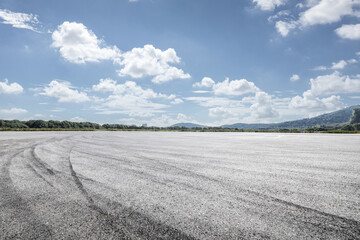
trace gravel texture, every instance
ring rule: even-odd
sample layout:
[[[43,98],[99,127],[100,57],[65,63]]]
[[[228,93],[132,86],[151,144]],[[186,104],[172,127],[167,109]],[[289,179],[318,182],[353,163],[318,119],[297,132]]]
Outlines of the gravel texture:
[[[360,135],[312,134],[244,133],[124,132],[0,132],[0,239],[360,239]]]

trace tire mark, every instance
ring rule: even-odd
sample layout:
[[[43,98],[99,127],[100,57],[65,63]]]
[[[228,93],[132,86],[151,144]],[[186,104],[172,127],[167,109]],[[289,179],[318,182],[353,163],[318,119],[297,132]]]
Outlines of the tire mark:
[[[102,195],[95,195],[94,197],[99,199],[106,207],[112,210],[117,210],[116,216],[118,214],[117,221],[120,224],[124,226],[136,235],[138,239],[168,239],[175,240],[179,239],[184,240],[194,240],[197,239],[187,234],[180,230],[156,220],[153,219],[149,216],[139,211],[138,208],[125,207],[121,203],[113,201],[107,198]]]
[[[309,226],[314,226],[318,229],[323,229],[326,233],[332,232],[344,237],[344,236],[351,239],[354,239],[360,236],[360,222],[337,215],[318,210],[297,204],[258,192],[249,189],[241,188],[235,188],[248,194],[264,199],[266,199],[265,202],[269,202],[269,200],[275,203],[285,206],[285,210],[289,207],[301,212],[300,216],[306,220],[303,221]],[[156,161],[161,166],[166,166],[179,171],[186,176],[199,178],[203,180],[214,182],[220,184],[221,189],[225,187],[230,190],[234,187],[228,184],[217,179],[209,177],[193,172],[189,170],[183,169],[173,165],[162,161],[157,159],[147,157],[137,153],[133,153],[141,159]],[[169,170],[161,167],[160,166],[159,170]],[[298,215],[294,216],[298,222]],[[305,219],[308,217],[311,216],[310,219]],[[305,217],[303,213],[307,213]]]
[[[29,164],[26,165],[28,169],[29,169],[38,177],[44,181],[53,188],[54,188],[54,185],[51,183],[46,179],[39,173],[34,169],[36,168],[34,168]]]
[[[307,220],[307,223],[312,224],[316,224],[317,228],[321,228],[326,231],[330,231],[335,232],[340,231],[347,236],[352,238],[360,236],[360,222],[337,215],[332,214],[297,204],[258,192],[249,189],[239,188],[235,188],[252,195],[254,195],[263,199],[268,199],[264,202],[272,201],[288,207],[291,207],[303,212],[310,213],[316,216],[316,219],[312,219],[312,221],[316,220],[318,222],[316,223]],[[193,172],[189,170],[183,169],[168,163],[162,161],[157,159],[147,157],[137,153],[133,154],[142,158],[140,159],[144,159],[158,162],[160,166],[166,166],[178,170],[183,173],[187,176],[194,177],[193,175],[204,180],[213,182],[220,183],[222,188],[225,187],[224,184],[228,186],[227,187],[230,191],[233,186],[214,178],[209,177]],[[326,222],[323,221],[326,220]]]
[[[71,174],[77,187],[89,203],[89,208],[99,213],[104,219],[105,223],[104,227],[108,226],[115,230],[115,232],[121,232],[124,234],[123,238],[134,239],[181,239],[185,240],[194,238],[189,236],[185,234],[179,230],[171,227],[162,223],[156,222],[147,216],[142,214],[137,211],[133,210],[126,210],[122,212],[125,217],[120,218],[119,215],[114,215],[107,212],[97,205],[96,205],[94,200],[87,191],[84,187],[76,172],[74,171],[70,156],[71,152],[70,150],[69,157],[69,166]],[[114,202],[109,203],[110,201],[106,204],[117,205],[119,209],[119,207],[124,208],[120,203]],[[133,170],[132,172],[136,174],[142,174],[140,172],[132,169],[126,169],[129,170]],[[104,201],[102,195],[101,200]],[[131,228],[131,231],[127,230]],[[165,183],[159,182],[163,184]]]
[[[54,171],[48,164],[41,160],[41,158],[37,155],[35,151],[36,147],[35,145],[33,148],[32,146],[30,153],[32,158],[31,159],[34,164],[38,167],[44,169],[47,173],[51,175],[55,175],[55,173]]]
[[[2,225],[7,228],[1,227],[1,233],[4,234],[3,239],[11,239],[18,238],[22,239],[37,238],[43,239],[48,238],[53,235],[51,228],[39,221],[34,213],[29,206],[27,201],[22,198],[16,190],[10,175],[10,169],[13,159],[14,159],[28,149],[25,147],[10,156],[4,164],[1,169],[0,191],[1,209],[0,214]],[[19,226],[14,226],[13,222],[15,219]]]
[[[127,166],[131,166],[129,167],[127,167],[124,165],[119,166],[125,171],[135,175],[143,179],[152,181],[152,182],[163,185],[169,185],[165,183],[158,180],[158,178],[156,176],[146,172],[147,171],[135,169],[131,168],[130,167],[138,167],[140,168],[142,166],[139,164],[134,164],[136,163],[129,160],[126,160],[125,157],[122,159],[111,157],[107,158],[107,155],[88,153],[90,152],[84,152],[76,150],[73,150],[73,152],[75,152],[91,156],[96,156],[105,160],[99,160],[98,158],[98,161],[106,163],[109,163],[106,160],[110,159],[116,161],[124,163],[131,163],[131,165],[129,164],[127,164]]]
[[[222,183],[222,181],[218,179],[210,177],[204,175],[190,170],[184,169],[169,163],[162,161],[158,159],[147,157],[138,153],[133,153],[133,155],[139,159],[144,160],[155,162],[157,162],[160,167],[154,168],[160,170],[164,170],[168,171],[170,169],[165,168],[165,166],[178,172],[180,172],[185,176],[191,177],[193,178],[197,178],[212,182]]]
[[[73,168],[73,166],[71,162],[71,157],[72,147],[69,152],[68,159],[69,166],[71,174],[75,183],[75,184],[81,193],[85,198],[89,204],[89,208],[95,211],[101,215],[105,223],[100,222],[100,227],[104,228],[102,229],[106,231],[107,231],[106,227],[110,227],[117,235],[120,235],[121,239],[136,239],[136,237],[125,229],[123,228],[118,228],[120,227],[115,224],[115,218],[101,209],[101,208],[96,205],[93,199],[84,187],[77,174]]]

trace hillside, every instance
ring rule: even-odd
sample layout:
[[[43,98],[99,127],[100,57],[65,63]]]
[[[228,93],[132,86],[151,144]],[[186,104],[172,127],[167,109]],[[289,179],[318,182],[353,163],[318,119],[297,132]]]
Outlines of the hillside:
[[[316,117],[310,118],[301,119],[301,120],[288,121],[280,123],[260,124],[250,124],[238,123],[230,125],[226,125],[222,126],[228,128],[251,129],[267,129],[271,130],[284,129],[294,129],[292,128],[300,129],[304,129],[310,127],[325,125],[330,125],[343,124],[349,122],[352,115],[353,109],[360,108],[360,105],[356,105],[344,109],[329,113],[320,115]]]

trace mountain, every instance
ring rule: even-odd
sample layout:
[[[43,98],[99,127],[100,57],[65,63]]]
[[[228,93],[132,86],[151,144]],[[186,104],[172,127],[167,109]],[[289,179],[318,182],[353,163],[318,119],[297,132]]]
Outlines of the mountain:
[[[250,129],[266,129],[270,130],[285,129],[294,129],[292,128],[300,129],[304,129],[310,127],[325,125],[330,125],[343,124],[349,122],[352,115],[353,109],[360,108],[360,105],[356,105],[344,109],[329,113],[320,115],[316,117],[311,118],[307,118],[299,120],[282,122],[282,123],[257,124],[252,124],[238,123],[230,125],[224,125],[221,127],[227,128]]]
[[[191,123],[176,123],[176,124],[169,126],[172,127],[179,127],[194,128],[198,127],[202,128],[206,128],[207,126],[197,124]]]

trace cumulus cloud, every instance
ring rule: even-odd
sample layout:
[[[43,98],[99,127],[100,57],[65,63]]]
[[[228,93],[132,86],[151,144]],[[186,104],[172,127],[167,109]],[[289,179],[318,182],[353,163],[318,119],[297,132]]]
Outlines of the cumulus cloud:
[[[117,82],[116,81],[109,78],[105,78],[107,79],[100,79],[99,83],[97,85],[93,85],[92,88],[94,91],[103,92],[111,92],[115,91],[117,86]]]
[[[253,93],[259,91],[259,87],[258,89],[253,82],[250,82],[245,79],[235,80],[231,80],[231,82],[228,78],[223,81],[224,82],[219,82],[213,85],[213,90],[216,96],[217,95],[234,95],[234,96],[238,95],[242,95],[248,93]]]
[[[23,92],[23,87],[19,84],[15,82],[10,84],[9,83],[8,79],[5,79],[4,82],[0,82],[0,94],[18,94]]]
[[[295,74],[294,74],[290,77],[290,81],[293,82],[298,81],[300,79],[299,75]]]
[[[311,88],[310,89],[311,93],[316,96],[320,95],[341,94],[360,92],[360,76],[356,76],[355,78],[351,78],[348,76],[341,76],[341,74],[337,71],[334,72],[334,73],[327,75],[318,76],[318,77],[314,79],[310,79]]]
[[[299,20],[302,26],[308,26],[320,24],[327,24],[336,22],[340,21],[343,16],[352,16],[357,14],[352,8],[360,4],[359,0],[340,0],[342,1],[334,0],[322,0],[304,12],[300,14],[300,18]]]
[[[283,5],[288,1],[286,0],[252,0],[254,4],[255,2],[258,8],[259,7],[260,9],[265,11],[274,10],[276,6],[277,7]]]
[[[120,84],[116,81],[109,78],[105,78],[107,79],[100,79],[99,84],[91,86],[94,91],[105,92],[110,92],[117,95],[131,95],[138,96],[145,99],[158,98],[162,98],[171,100],[175,99],[176,96],[172,94],[173,95],[168,95],[154,92],[152,89],[144,89],[140,86],[135,83],[137,82],[129,81],[124,82],[126,83]]]
[[[280,34],[285,37],[292,29],[299,28],[301,29],[310,26],[321,24],[329,24],[339,22],[343,17],[348,16],[360,16],[359,11],[355,9],[360,5],[360,0],[320,0],[318,1],[307,1],[306,7],[308,8],[299,14],[298,20],[287,19],[284,21],[281,20],[277,22],[275,26]],[[360,28],[356,25],[345,25],[337,30],[336,29],[337,34],[345,38],[356,38],[357,36],[356,31]],[[353,33],[349,33],[350,29],[356,30]],[[300,5],[304,7],[305,5]]]
[[[207,88],[211,87],[215,84],[214,80],[208,77],[204,77],[201,81],[202,82],[197,82],[192,85],[194,87],[207,87]]]
[[[146,45],[142,48],[134,48],[130,51],[126,52],[121,55],[121,59],[117,61],[123,68],[118,71],[120,76],[130,76],[133,78],[141,78],[147,76],[153,76],[152,82],[156,83],[160,83],[173,80],[174,79],[187,79],[191,77],[190,74],[186,73],[182,70],[170,65],[173,64],[180,63],[180,59],[177,55],[175,50],[171,48],[164,51],[157,49],[151,45]]]
[[[251,103],[250,110],[250,115],[249,120],[250,118],[253,122],[255,120],[259,120],[263,121],[263,120],[275,118],[279,116],[279,114],[275,108],[274,105],[273,101],[271,96],[265,92],[261,91],[258,91],[254,96],[242,98],[242,102],[246,102]]]
[[[344,69],[347,65],[356,63],[359,62],[355,59],[351,59],[347,60],[341,60],[337,62],[333,62],[331,66],[331,67],[322,66],[318,66],[313,69],[314,70],[320,71],[329,70],[335,70]]]
[[[346,39],[355,40],[359,40],[360,38],[360,24],[356,24],[354,25],[342,25],[339,29],[338,27],[335,31],[339,37]]]
[[[23,114],[28,112],[27,110],[20,108],[12,108],[10,109],[3,109],[2,108],[1,113],[10,115]]]
[[[40,95],[57,98],[58,102],[62,102],[79,103],[89,101],[90,99],[85,92],[78,92],[80,91],[74,89],[69,82],[53,80],[48,85],[43,88],[41,93],[40,94]]]
[[[112,60],[123,68],[117,71],[120,76],[129,76],[133,78],[142,78],[147,76],[151,76],[154,83],[161,83],[177,79],[186,79],[191,78],[190,74],[184,72],[183,70],[172,65],[180,63],[180,59],[172,47],[164,51],[158,49],[151,45],[146,45],[142,48],[134,48],[131,50],[123,53],[115,46],[106,46],[103,40],[99,39],[94,33],[81,23],[65,21],[63,24],[59,25],[57,29],[52,34],[52,47],[59,49],[61,56],[68,61],[73,63],[82,64],[88,62],[99,62],[103,60]]]
[[[303,110],[303,111],[311,114],[312,113],[320,114],[325,112],[334,111],[340,109],[344,107],[344,105],[341,101],[340,97],[338,96],[333,95],[329,97],[325,98],[321,98],[314,95],[311,91],[312,90],[307,90],[309,91],[304,92],[302,96],[296,96],[292,98],[290,102],[289,107],[295,109]]]
[[[36,26],[39,22],[37,18],[37,15],[22,13],[13,12],[9,10],[4,9],[0,9],[0,17],[3,21],[0,23],[12,25],[14,28],[18,28],[27,29],[37,32]]]
[[[164,111],[164,109],[169,107],[169,105],[157,102],[154,100],[161,100],[169,102],[172,104],[178,104],[182,102],[182,99],[178,98],[174,94],[168,95],[154,92],[152,89],[144,89],[132,81],[126,81],[125,83],[121,84],[114,80],[107,78],[109,79],[100,79],[99,84],[92,86],[93,91],[103,92],[109,94],[106,98],[101,101],[101,107],[98,108],[98,113],[105,114],[114,114],[118,113],[123,114],[127,114],[131,116],[139,116],[143,117],[148,116],[152,116],[156,113],[160,113]]]
[[[118,58],[120,53],[119,49],[115,46],[112,47],[104,46],[104,41],[97,38],[97,37],[94,33],[81,23],[64,21],[64,23],[58,26],[57,30],[54,31],[52,35],[53,42],[51,46],[58,49],[63,58],[70,62],[79,64],[89,62],[98,62],[102,60],[114,59]]]
[[[290,102],[289,107],[295,109],[300,109],[306,111],[310,113],[314,112],[318,114],[322,113],[336,110],[341,109],[344,105],[341,100],[340,96],[335,95],[340,94],[356,93],[360,92],[360,77],[358,74],[354,79],[349,76],[342,76],[339,72],[335,71],[333,74],[319,76],[314,79],[310,79],[310,89],[304,92],[302,96],[296,96],[292,98]],[[321,96],[330,96],[326,97],[321,98]]]
[[[297,23],[294,21],[289,22],[283,21],[277,21],[275,25],[276,28],[279,33],[284,37],[288,35],[291,30],[297,27]]]
[[[341,69],[345,68],[345,67],[347,64],[348,63],[344,60],[339,60],[341,61],[332,63],[332,65],[331,69]]]
[[[222,107],[213,107],[215,108],[211,108],[207,111],[209,111],[209,116],[212,117],[220,117],[225,118],[227,117],[236,115],[230,108]]]

